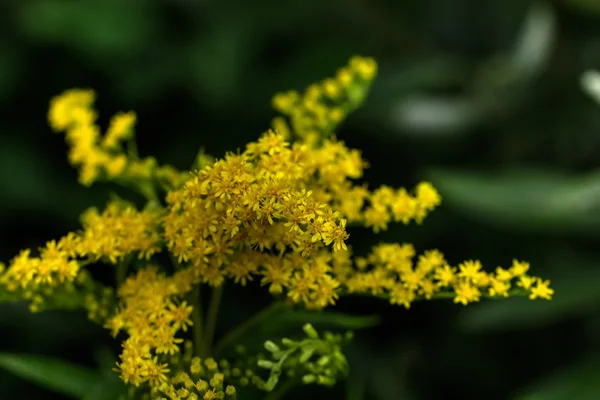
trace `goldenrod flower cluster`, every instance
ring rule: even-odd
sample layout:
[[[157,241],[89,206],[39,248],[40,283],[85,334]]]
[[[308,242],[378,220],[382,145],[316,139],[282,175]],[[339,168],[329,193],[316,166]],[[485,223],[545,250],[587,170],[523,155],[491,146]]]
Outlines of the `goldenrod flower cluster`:
[[[294,90],[277,94],[272,101],[273,107],[282,114],[289,117],[290,123],[293,133],[309,144],[319,142],[321,138],[330,136],[338,125],[346,118],[348,114],[362,104],[368,92],[369,87],[377,72],[377,64],[373,59],[355,56],[351,58],[348,66],[339,69],[335,77],[326,79],[322,82],[310,85],[302,95]],[[290,129],[283,118],[276,118],[273,122],[273,127],[285,135],[289,133]]]
[[[167,383],[158,388],[157,392],[163,395],[162,399],[177,400],[196,400],[200,399],[205,400],[209,400],[226,399],[235,400],[236,396],[236,390],[234,386],[224,384],[225,374],[219,371],[219,366],[214,359],[210,358],[203,361],[198,357],[193,357],[190,364],[189,373],[183,371],[179,372]]]
[[[161,217],[161,210],[149,209],[137,211],[132,205],[117,201],[111,201],[101,213],[95,207],[88,210],[81,216],[83,231],[78,235],[68,235],[64,240],[64,248],[73,254],[90,257],[97,259],[104,257],[114,263],[123,258],[128,254],[137,253],[139,258],[149,259],[153,255],[160,251],[159,243],[161,239],[159,232]]]
[[[109,180],[114,180],[125,185],[134,186],[146,195],[153,195],[154,191],[149,192],[149,180],[157,180],[164,186],[170,187],[180,184],[185,175],[170,166],[158,167],[155,159],[151,157],[139,159],[134,141],[135,135],[134,129],[137,119],[135,112],[119,112],[112,117],[106,132],[102,136],[100,127],[96,124],[97,114],[92,107],[95,100],[95,93],[88,89],[72,89],[51,100],[48,116],[50,125],[55,132],[65,132],[66,141],[69,146],[69,161],[80,169],[79,179],[82,184],[88,186],[100,179]]]
[[[159,213],[151,211],[137,211],[131,207],[118,202],[111,202],[101,214],[95,209],[88,210],[82,216],[83,229],[79,232],[70,232],[58,241],[50,241],[39,251],[39,257],[31,257],[31,250],[24,250],[12,260],[7,270],[0,276],[0,280],[9,291],[42,287],[51,288],[75,281],[81,273],[81,264],[102,259],[113,263],[129,254],[138,253],[140,257],[148,258],[159,250],[158,243],[160,239],[157,231],[159,218]]]
[[[439,196],[430,183],[420,183],[413,197],[404,188],[396,191],[385,187],[371,192],[352,183],[351,179],[360,177],[364,164],[358,152],[350,150],[334,139],[325,139],[322,146],[315,148],[301,141],[290,144],[278,133],[269,131],[256,142],[248,144],[244,152],[237,154],[230,154],[201,170],[180,189],[169,192],[166,199],[169,213],[164,220],[164,235],[169,248],[179,261],[192,264],[205,283],[219,287],[227,277],[243,284],[259,275],[263,284],[269,284],[271,292],[277,294],[288,288],[288,296],[294,301],[321,308],[334,303],[340,289],[340,281],[333,276],[331,263],[332,251],[347,251],[348,234],[346,228],[348,221],[372,226],[374,230],[384,229],[391,219],[408,223],[412,218],[419,221],[440,202]]]
[[[419,223],[442,202],[439,194],[430,182],[421,182],[412,190],[384,186],[372,189],[358,181],[368,165],[358,150],[348,148],[334,133],[340,123],[363,102],[378,68],[371,58],[355,57],[333,77],[311,86],[303,93],[293,91],[275,95],[273,105],[282,115],[273,120],[271,129],[239,151],[214,159],[200,152],[195,164],[198,170],[183,173],[170,166],[161,166],[151,157],[139,159],[134,142],[135,113],[115,114],[104,136],[97,125],[93,91],[76,89],[68,91],[50,101],[49,122],[53,130],[65,132],[70,162],[80,168],[80,181],[86,186],[98,180],[112,180],[139,192],[149,200],[141,210],[122,200],[112,200],[104,210],[90,209],[82,215],[82,229],[46,244],[36,255],[25,249],[5,268],[0,265],[0,283],[8,298],[29,300],[33,310],[42,310],[45,304],[86,308],[91,319],[101,323],[116,336],[120,331],[126,334],[117,370],[125,383],[153,398],[210,400],[236,397],[231,383],[272,390],[284,370],[287,376],[299,375],[305,383],[333,384],[347,369],[341,349],[342,337],[329,334],[322,339],[311,326],[304,327],[308,338],[299,341],[283,340],[284,350],[270,340],[266,345],[273,359],[245,357],[270,370],[271,375],[266,382],[250,369],[243,370],[209,358],[192,358],[185,340],[188,329],[194,330],[196,356],[207,357],[212,338],[203,339],[199,287],[207,283],[215,295],[227,280],[244,285],[255,280],[292,305],[318,310],[334,304],[341,295],[368,294],[408,308],[420,299],[447,298],[464,305],[489,297],[525,295],[532,299],[550,299],[553,294],[548,281],[528,275],[529,263],[515,260],[509,268],[486,272],[477,259],[451,265],[437,249],[419,255],[411,244],[381,243],[364,256],[353,255],[348,232],[354,225],[370,228],[376,233],[395,223]],[[116,293],[96,283],[85,267],[89,262],[114,265],[117,284]],[[164,249],[172,259],[172,269],[160,264],[155,255]]]
[[[179,349],[178,345],[184,341],[180,338],[176,338],[175,334],[180,330],[185,331],[193,323],[189,318],[193,307],[178,299],[192,290],[193,278],[186,269],[180,271],[169,277],[160,272],[154,267],[146,267],[124,281],[118,289],[119,307],[105,325],[115,337],[122,329],[130,335],[123,343],[123,351],[120,357],[119,370],[124,381],[137,386],[146,381],[154,388],[167,380],[168,366],[159,360],[160,355],[177,353]]]
[[[129,162],[126,155],[118,151],[122,141],[131,136],[133,127],[136,121],[135,113],[121,113],[114,116],[107,133],[101,141],[99,128],[95,123],[97,116],[91,107],[95,99],[94,91],[75,89],[53,99],[50,106],[49,119],[51,126],[55,131],[65,131],[67,143],[71,146],[69,157],[72,164],[80,166],[80,182],[85,185],[91,185],[101,174],[105,174],[109,177],[115,177],[123,174]]]
[[[409,309],[412,302],[419,299],[444,298],[453,297],[453,301],[464,305],[479,301],[481,297],[506,297],[510,295],[527,294],[532,299],[541,298],[550,300],[553,292],[549,287],[549,281],[527,275],[529,263],[514,260],[510,268],[497,267],[494,272],[488,273],[483,270],[481,262],[476,260],[468,260],[455,267],[450,266],[438,250],[427,251],[415,261],[416,250],[409,244],[381,244],[374,247],[368,257],[357,257],[356,266],[361,272],[346,271],[344,283],[349,293],[367,293],[388,298],[391,304],[397,304]]]
[[[160,212],[156,210],[137,211],[130,205],[122,201],[111,201],[102,213],[93,207],[82,214],[82,230],[78,232],[70,232],[58,241],[52,240],[39,250],[39,256],[32,256],[30,250],[24,250],[12,260],[6,270],[0,269],[0,282],[12,297],[29,300],[31,311],[40,311],[51,308],[71,308],[84,307],[88,312],[89,318],[96,321],[101,321],[106,318],[114,305],[114,291],[93,280],[87,270],[81,267],[94,262],[101,261],[113,264],[124,260],[125,256],[137,254],[139,258],[148,258],[160,250],[159,244],[160,238],[158,231],[160,218]]]
[[[161,366],[159,374],[164,376],[146,390],[139,390],[129,397],[144,400],[154,399],[167,400],[214,400],[219,399],[236,400],[236,390],[234,386],[225,384],[225,381],[231,381],[244,386],[249,382],[247,376],[251,376],[261,380],[250,370],[243,371],[239,368],[231,366],[226,360],[222,360],[218,363],[211,357],[203,359],[193,355],[193,343],[187,340],[183,344],[183,352],[161,358],[167,362]],[[168,369],[167,364],[176,368]]]

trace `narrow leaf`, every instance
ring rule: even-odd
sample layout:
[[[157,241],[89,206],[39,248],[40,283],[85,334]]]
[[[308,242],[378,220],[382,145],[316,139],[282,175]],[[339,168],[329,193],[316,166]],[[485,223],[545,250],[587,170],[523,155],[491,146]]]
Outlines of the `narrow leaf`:
[[[597,232],[600,228],[600,172],[582,176],[576,176],[548,170],[532,169],[509,170],[498,173],[484,173],[473,171],[456,171],[435,169],[429,171],[428,177],[436,186],[441,193],[446,205],[473,218],[499,227],[547,233],[553,231],[564,233],[582,233]]]
[[[100,378],[100,374],[86,367],[76,365],[60,360],[45,357],[19,354],[0,353],[0,367],[5,369],[22,378],[38,384],[46,388],[74,398],[82,398],[87,392]]]
[[[377,315],[363,316],[358,316],[346,314],[338,312],[326,311],[317,312],[300,310],[286,310],[272,318],[273,325],[282,326],[300,326],[308,323],[320,326],[353,330],[369,328],[377,325],[381,322],[381,318]]]
[[[526,394],[517,396],[514,400],[561,400],[566,399],[589,400],[595,400],[600,398],[600,381],[598,377],[600,373],[600,359],[591,359],[570,367],[543,380],[526,392]]]
[[[91,387],[88,390],[82,398],[82,400],[113,400],[118,399],[121,395],[126,393],[126,386],[117,376],[113,371],[112,376],[106,375]]]

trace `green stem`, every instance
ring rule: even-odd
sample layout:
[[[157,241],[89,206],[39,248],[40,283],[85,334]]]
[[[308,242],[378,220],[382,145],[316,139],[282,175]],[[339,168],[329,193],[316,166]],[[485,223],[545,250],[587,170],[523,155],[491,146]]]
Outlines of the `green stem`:
[[[161,203],[156,190],[154,183],[150,180],[146,180],[148,181],[143,181],[138,183],[138,189],[141,194],[150,202],[154,203],[159,206]]]
[[[283,302],[274,302],[233,329],[218,342],[214,347],[213,354],[218,354],[245,334],[250,329],[264,320],[275,312],[284,309],[287,305]]]
[[[430,299],[426,299],[423,295],[417,295],[413,300],[413,302],[425,300],[443,300],[452,299],[456,297],[456,293],[453,291],[440,291],[432,295]],[[370,297],[377,297],[382,299],[389,300],[390,296],[389,293],[385,293],[375,296],[369,293],[365,292],[356,292],[350,293],[342,291],[339,295],[340,297],[345,296]],[[508,291],[508,297],[519,296],[526,296],[530,294],[526,290],[519,288],[515,288]],[[490,299],[502,299],[505,297],[499,296],[491,296],[487,291],[483,291],[480,296],[481,298]]]
[[[210,352],[213,340],[216,327],[218,314],[223,292],[224,285],[222,285],[212,289],[211,297],[208,310],[205,334],[201,353],[202,357],[206,357],[210,356]]]
[[[137,144],[135,137],[135,133],[134,135],[133,133],[127,142],[127,149],[128,157],[134,160],[139,160],[139,158]]]
[[[280,385],[273,391],[269,393],[265,396],[264,400],[277,400],[282,399],[284,395],[290,391],[298,382],[297,380],[293,379],[289,379]]]
[[[122,283],[123,283],[127,276],[127,269],[132,260],[132,257],[133,256],[129,255],[125,257],[117,264],[116,273],[116,283],[117,287],[120,287]]]
[[[91,259],[93,258],[89,258],[81,261],[78,261],[79,267],[85,267],[85,266],[99,262],[99,260]]]
[[[193,330],[194,354],[199,357],[202,351],[203,329],[203,319],[200,284],[197,284],[192,293],[192,304],[193,308],[192,312]]]
[[[125,279],[126,275],[127,266],[124,262],[120,262],[117,266],[116,273],[116,287],[120,287],[122,283]]]

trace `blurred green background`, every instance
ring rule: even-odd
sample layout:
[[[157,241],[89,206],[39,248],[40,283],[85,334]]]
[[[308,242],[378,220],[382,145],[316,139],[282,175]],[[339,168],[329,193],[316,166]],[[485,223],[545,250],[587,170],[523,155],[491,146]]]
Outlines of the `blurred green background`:
[[[381,325],[360,331],[348,352],[352,368],[350,380],[334,389],[304,388],[286,398],[402,400],[465,399],[600,399],[600,114],[600,106],[582,92],[578,81],[585,70],[600,66],[600,2],[596,0],[559,0],[541,3],[524,0],[315,0],[293,1],[259,0],[96,0],[92,1],[10,0],[0,3],[0,260],[7,262],[22,248],[35,247],[78,227],[78,214],[90,205],[103,205],[113,187],[101,184],[88,188],[77,185],[77,172],[69,167],[62,135],[52,135],[45,121],[49,97],[74,86],[96,88],[101,125],[118,110],[136,110],[140,121],[137,130],[140,153],[181,168],[189,167],[200,145],[215,156],[242,146],[265,130],[274,114],[269,101],[274,92],[303,86],[330,75],[354,53],[377,58],[381,70],[366,106],[352,116],[338,134],[350,147],[361,148],[371,165],[365,178],[373,187],[380,184],[412,186],[421,179],[430,179],[443,195],[443,206],[418,227],[394,226],[377,237],[362,231],[351,231],[353,247],[360,253],[378,241],[413,241],[419,251],[438,247],[453,264],[477,256],[490,268],[510,265],[513,258],[530,260],[535,274],[550,278],[557,293],[552,302],[526,300],[488,301],[464,308],[447,302],[418,303],[408,311],[377,301],[341,300],[340,311],[383,315]],[[21,303],[0,306],[1,351],[46,355],[92,366],[118,351],[106,331],[85,321],[81,313],[50,312],[32,316]],[[266,303],[268,297],[257,286],[246,289],[227,287],[219,334]],[[0,397],[59,399],[59,395],[0,370]]]

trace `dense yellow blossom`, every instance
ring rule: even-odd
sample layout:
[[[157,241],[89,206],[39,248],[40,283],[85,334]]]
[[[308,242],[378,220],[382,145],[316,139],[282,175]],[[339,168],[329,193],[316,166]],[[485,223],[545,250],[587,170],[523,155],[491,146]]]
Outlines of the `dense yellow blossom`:
[[[50,287],[65,283],[67,281],[73,281],[77,275],[79,270],[79,264],[75,261],[69,258],[68,254],[59,247],[55,241],[49,241],[44,248],[40,248],[40,257],[31,257],[30,250],[24,250],[16,257],[12,260],[6,273],[2,275],[2,282],[7,285],[8,290],[14,290],[19,287],[24,288],[30,286],[34,286],[41,285]]]
[[[78,234],[69,236],[61,243],[63,248],[81,256],[86,256],[98,259],[104,257],[114,263],[128,254],[138,253],[139,258],[148,259],[160,250],[159,244],[160,238],[158,231],[161,217],[160,211],[148,209],[138,212],[133,206],[120,202],[114,201],[109,203],[101,213],[95,208],[88,209],[82,216],[83,230]]]
[[[291,144],[279,133],[268,131],[256,142],[248,144],[242,153],[231,153],[199,171],[180,189],[167,194],[169,212],[164,221],[164,236],[170,251],[182,262],[192,264],[206,283],[219,287],[226,276],[244,284],[258,274],[264,284],[271,284],[272,293],[280,293],[284,287],[293,301],[320,308],[333,303],[342,289],[340,280],[330,273],[333,266],[326,260],[332,257],[332,251],[347,251],[347,221],[380,230],[386,228],[390,221],[408,222],[413,219],[419,222],[440,203],[440,197],[431,184],[424,182],[418,185],[413,196],[403,189],[383,187],[371,192],[363,186],[355,186],[351,180],[361,177],[365,163],[357,150],[351,150],[334,138],[324,139],[321,145],[315,147],[299,140]],[[373,217],[373,209],[378,209],[379,217]]]
[[[123,329],[129,336],[123,343],[123,351],[120,356],[119,371],[124,382],[137,386],[146,381],[152,386],[158,386],[167,380],[168,366],[158,358],[163,354],[173,354],[179,352],[178,344],[184,340],[176,337],[176,333],[181,330],[185,331],[192,323],[190,317],[193,308],[179,298],[192,290],[193,278],[190,270],[182,270],[169,277],[161,273],[154,267],[146,267],[123,282],[118,291],[118,297],[121,304],[115,315],[110,318],[105,327],[111,330],[114,337]]]
[[[213,358],[202,359],[198,357],[193,357],[189,363],[189,368],[183,369],[175,373],[172,379],[155,388],[155,392],[159,398],[167,399],[171,400],[196,399],[210,400],[215,399],[225,399],[234,400],[236,397],[236,390],[234,386],[225,384],[225,378],[232,378],[232,372],[227,363],[222,363],[219,365]]]
[[[102,143],[103,147],[110,149],[117,148],[119,144],[132,136],[132,131],[133,127],[136,122],[136,115],[132,111],[127,113],[118,113],[111,119],[109,127],[103,139]]]
[[[351,59],[348,66],[339,69],[335,78],[328,78],[319,83],[310,85],[303,94],[293,91],[276,94],[271,102],[275,109],[289,118],[289,124],[297,136],[308,143],[314,143],[332,134],[337,126],[356,108],[363,102],[368,92],[369,87],[377,72],[377,64],[373,59],[356,56]],[[285,135],[290,129],[285,121],[277,117],[273,122],[272,126]]]
[[[46,244],[37,254],[25,249],[5,267],[0,263],[0,284],[11,299],[28,300],[33,311],[54,307],[86,309],[91,320],[101,323],[115,335],[125,335],[116,369],[123,381],[151,398],[178,399],[234,399],[237,391],[230,383],[272,390],[283,368],[290,374],[303,373],[302,382],[332,385],[346,370],[346,361],[339,348],[343,338],[330,334],[321,340],[312,326],[305,326],[306,340],[282,339],[283,350],[269,340],[265,345],[274,360],[244,355],[243,361],[271,370],[266,382],[248,366],[192,356],[211,350],[212,333],[203,338],[199,286],[207,283],[218,296],[226,279],[242,285],[256,280],[275,296],[285,296],[287,303],[318,310],[335,304],[341,296],[356,294],[375,296],[409,309],[414,301],[446,297],[463,306],[487,297],[501,298],[519,295],[550,300],[554,292],[549,281],[528,274],[530,264],[515,259],[510,267],[485,268],[477,259],[450,264],[438,250],[429,250],[419,255],[411,244],[379,243],[367,255],[354,255],[349,243],[351,227],[363,226],[378,234],[392,223],[419,223],[441,203],[441,196],[430,182],[420,182],[413,190],[384,186],[373,188],[358,182],[368,164],[359,150],[349,148],[334,135],[338,126],[365,98],[378,69],[375,60],[355,56],[335,76],[308,87],[303,93],[293,91],[277,94],[271,103],[281,114],[270,123],[272,128],[240,150],[215,159],[201,151],[194,163],[196,170],[181,172],[150,157],[139,159],[134,145],[134,129],[137,119],[133,112],[115,114],[104,136],[95,122],[94,92],[75,88],[51,99],[48,117],[51,129],[65,133],[71,163],[80,168],[80,181],[86,186],[100,179],[111,180],[138,191],[149,201],[141,210],[122,200],[113,200],[101,211],[93,207],[82,214],[82,229]],[[115,264],[116,292],[95,282],[85,267],[89,263]],[[173,264],[166,268],[155,255],[165,249]],[[197,342],[183,341],[190,327]]]
[[[57,132],[65,132],[66,141],[70,148],[68,154],[70,163],[80,168],[80,182],[87,186],[100,179],[113,180],[118,180],[139,186],[143,186],[143,180],[150,180],[154,172],[159,174],[155,160],[151,157],[139,159],[134,146],[129,146],[126,153],[123,147],[125,142],[132,145],[134,137],[134,129],[137,119],[136,114],[132,112],[125,113],[121,112],[113,116],[106,132],[103,136],[99,126],[95,124],[97,114],[92,108],[95,98],[94,92],[88,89],[73,89],[51,99],[48,117],[50,126]],[[170,167],[168,171],[159,172],[171,182],[180,180],[180,174]]]

